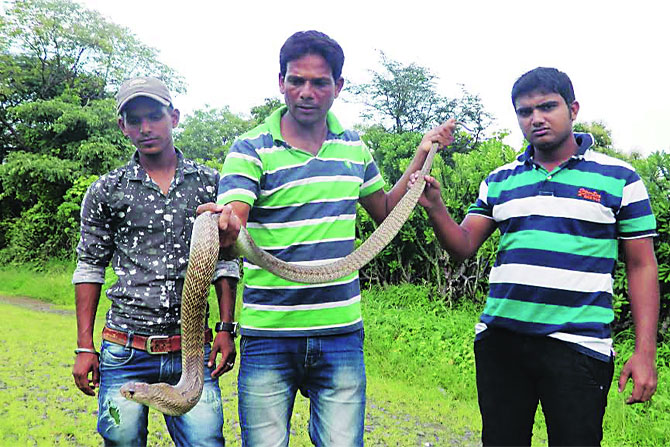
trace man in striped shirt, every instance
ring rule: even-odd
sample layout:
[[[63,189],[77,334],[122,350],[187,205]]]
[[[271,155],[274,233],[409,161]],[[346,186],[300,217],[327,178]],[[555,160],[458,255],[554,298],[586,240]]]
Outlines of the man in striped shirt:
[[[496,261],[490,273],[490,292],[476,332],[475,349],[478,395],[483,424],[483,445],[530,445],[535,412],[539,400],[545,415],[550,445],[599,445],[602,438],[602,421],[613,373],[611,323],[614,317],[612,306],[612,285],[619,240],[625,256],[631,306],[636,330],[636,351],[624,367],[618,384],[621,392],[630,377],[635,385],[627,403],[646,402],[656,390],[655,354],[659,298],[656,260],[653,249],[655,224],[646,190],[635,170],[627,163],[592,150],[592,135],[573,133],[572,126],[579,109],[569,76],[553,68],[538,68],[519,77],[512,90],[512,100],[522,132],[531,145],[516,160],[493,171],[481,184],[479,196],[460,226],[450,217],[440,197],[439,184],[432,176],[420,203],[425,207],[442,246],[457,260],[472,256],[497,227],[501,235]]]
[[[404,195],[409,174],[421,166],[433,141],[446,146],[452,142],[453,119],[425,134],[408,171],[388,193],[383,190],[384,182],[370,152],[355,132],[344,130],[330,110],[344,83],[341,73],[344,56],[339,44],[319,31],[298,32],[287,40],[280,51],[279,87],[286,104],[268,117],[264,123],[239,138],[233,145],[224,163],[219,189],[218,205],[206,209],[222,212],[220,222],[222,246],[229,246],[236,239],[240,225],[244,225],[259,246],[280,259],[306,265],[332,262],[349,254],[354,249],[356,206],[359,202],[376,222],[381,222]],[[238,381],[240,424],[244,446],[288,446],[290,419],[297,390],[310,399],[310,437],[316,446],[363,446],[365,399],[365,371],[363,359],[363,326],[361,317],[359,276],[355,273],[323,285],[307,285],[284,280],[245,260],[243,306],[241,313],[241,360]]]

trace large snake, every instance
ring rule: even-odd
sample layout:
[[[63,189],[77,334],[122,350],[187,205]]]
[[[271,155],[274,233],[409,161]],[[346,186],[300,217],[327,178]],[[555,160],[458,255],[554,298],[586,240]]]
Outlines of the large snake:
[[[179,382],[173,386],[166,383],[147,384],[130,382],[123,385],[120,392],[126,398],[154,408],[167,415],[179,416],[191,410],[199,400],[203,389],[204,359],[204,337],[206,300],[218,256],[219,247],[218,226],[218,215],[207,212],[196,217],[192,234],[189,259],[182,296],[181,313],[182,351],[182,373]],[[433,143],[417,180],[373,233],[359,248],[347,256],[329,264],[309,266],[303,266],[279,260],[258,247],[243,226],[234,246],[235,255],[244,256],[251,262],[285,279],[303,283],[322,283],[337,279],[357,271],[374,257],[393,239],[413,210],[425,186],[425,175],[429,173],[438,145]]]
[[[206,305],[211,280],[213,276],[219,252],[218,240],[218,216],[208,212],[202,214],[196,218],[193,226],[189,258],[182,294],[181,311],[181,350],[182,372],[179,382],[173,386],[167,383],[152,383],[128,382],[121,387],[120,392],[127,399],[138,402],[153,408],[167,415],[178,416],[186,413],[196,405],[202,395],[204,375],[204,340]]]

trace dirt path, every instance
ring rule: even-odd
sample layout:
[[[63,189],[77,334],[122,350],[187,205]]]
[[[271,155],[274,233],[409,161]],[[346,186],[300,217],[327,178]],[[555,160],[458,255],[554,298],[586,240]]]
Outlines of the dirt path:
[[[58,308],[51,304],[34,298],[19,296],[4,296],[0,295],[0,303],[7,303],[27,308],[33,310],[65,315],[74,315],[74,310]]]

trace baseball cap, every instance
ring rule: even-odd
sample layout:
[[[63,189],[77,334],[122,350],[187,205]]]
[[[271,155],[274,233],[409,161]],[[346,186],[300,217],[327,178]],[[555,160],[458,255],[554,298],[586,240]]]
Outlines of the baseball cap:
[[[167,107],[172,102],[170,94],[165,84],[159,79],[152,77],[137,77],[125,81],[122,83],[116,96],[117,106],[117,113],[120,113],[124,106],[130,101],[135,98],[143,96],[157,101]]]

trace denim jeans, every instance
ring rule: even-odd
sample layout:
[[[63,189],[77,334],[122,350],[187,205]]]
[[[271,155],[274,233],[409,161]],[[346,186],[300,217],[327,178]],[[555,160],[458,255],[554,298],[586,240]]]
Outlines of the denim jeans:
[[[243,336],[241,340],[241,360],[238,380],[239,412],[243,447],[261,447],[288,446],[289,440],[290,420],[297,390],[310,399],[309,434],[314,445],[321,447],[329,446],[356,447],[363,445],[366,379],[363,352],[363,329],[348,334],[311,337],[291,337],[279,338]]]
[[[613,374],[613,361],[602,361],[577,351],[566,342],[548,337],[527,336],[497,329],[488,329],[489,333],[475,343],[478,398],[482,420],[482,441],[484,446],[494,445],[499,446],[530,446],[535,412],[540,401],[546,422],[549,445],[572,446],[587,446],[600,445],[602,438],[602,423]]]
[[[177,383],[181,374],[181,357],[179,352],[156,355],[152,355],[140,350],[129,348],[103,340],[101,348],[98,430],[104,440],[106,446],[145,446],[147,442],[148,407],[126,399],[119,392],[120,387],[129,381],[154,383],[158,382]],[[224,446],[224,441],[222,432],[223,420],[220,391],[217,380],[213,380],[210,375],[212,370],[206,364],[210,350],[210,344],[205,344],[204,390],[200,400],[194,408],[183,416],[164,416],[169,433],[176,446]]]

